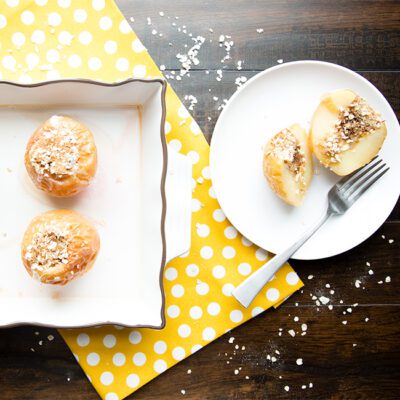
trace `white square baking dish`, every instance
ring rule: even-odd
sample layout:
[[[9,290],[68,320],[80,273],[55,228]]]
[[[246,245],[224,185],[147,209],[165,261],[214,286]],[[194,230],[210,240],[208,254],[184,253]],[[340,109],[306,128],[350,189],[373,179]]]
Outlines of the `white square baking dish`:
[[[131,326],[164,327],[164,295],[162,287],[162,271],[166,262],[190,249],[191,190],[191,164],[188,159],[167,147],[164,130],[166,109],[165,100],[166,83],[161,79],[142,80],[132,79],[112,84],[86,80],[61,80],[28,85],[21,85],[9,82],[0,82],[0,271],[2,278],[0,284],[0,327],[25,323],[59,327],[78,327],[110,323]],[[81,213],[93,221],[100,235],[101,248],[94,266],[88,273],[63,287],[41,284],[30,277],[24,269],[20,256],[20,247],[23,233],[31,219],[39,213],[56,208],[69,208]],[[98,151],[98,169],[95,179],[84,192],[68,199],[52,198],[36,189],[26,173],[23,160],[27,140],[37,127],[52,115],[68,115],[80,121],[93,133]]]

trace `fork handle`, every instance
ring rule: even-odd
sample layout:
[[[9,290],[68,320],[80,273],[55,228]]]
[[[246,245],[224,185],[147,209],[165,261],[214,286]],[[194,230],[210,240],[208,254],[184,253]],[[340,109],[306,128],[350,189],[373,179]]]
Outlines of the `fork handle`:
[[[283,265],[327,220],[332,214],[329,210],[323,215],[323,217],[305,232],[300,238],[284,251],[276,255],[265,264],[253,273],[232,291],[232,296],[236,298],[246,309],[249,306],[256,296],[267,283]]]

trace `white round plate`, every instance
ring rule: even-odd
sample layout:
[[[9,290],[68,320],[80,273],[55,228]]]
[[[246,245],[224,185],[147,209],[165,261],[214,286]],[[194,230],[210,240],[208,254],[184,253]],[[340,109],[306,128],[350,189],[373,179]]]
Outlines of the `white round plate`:
[[[311,117],[323,94],[339,88],[350,88],[368,101],[374,109],[381,113],[387,124],[388,134],[380,155],[390,167],[389,172],[361,197],[345,215],[331,218],[303,247],[296,252],[293,258],[307,260],[324,258],[342,253],[356,246],[373,234],[386,219],[395,205],[400,193],[400,127],[395,115],[389,104],[380,92],[368,81],[349,69],[333,64],[315,61],[300,61],[283,64],[266,70],[252,78],[232,96],[218,119],[211,142],[210,167],[213,186],[222,209],[229,220],[244,236],[259,246],[274,253],[282,251],[302,234],[308,226],[321,217],[327,206],[326,195],[330,188],[339,178],[315,161],[315,168],[320,172],[314,177],[302,207],[295,208],[287,205],[275,195],[267,184],[262,171],[263,146],[274,134],[297,121],[308,130]]]

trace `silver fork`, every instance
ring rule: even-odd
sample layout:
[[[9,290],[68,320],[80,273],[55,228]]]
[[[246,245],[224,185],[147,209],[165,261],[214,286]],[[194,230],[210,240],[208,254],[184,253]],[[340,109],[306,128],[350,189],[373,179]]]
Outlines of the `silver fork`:
[[[328,205],[327,210],[323,217],[303,234],[303,236],[281,253],[276,255],[270,260],[251,275],[232,291],[232,295],[245,307],[248,307],[256,296],[267,283],[291,256],[332,216],[342,215],[378,180],[386,173],[389,169],[383,161],[376,156],[370,163],[349,175],[344,177],[331,188],[328,194]]]

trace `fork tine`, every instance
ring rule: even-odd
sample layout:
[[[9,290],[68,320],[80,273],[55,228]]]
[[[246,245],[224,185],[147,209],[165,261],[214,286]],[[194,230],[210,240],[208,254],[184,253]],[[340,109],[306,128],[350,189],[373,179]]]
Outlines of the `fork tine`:
[[[378,180],[391,168],[389,166],[378,174],[376,173],[383,168],[383,167],[387,165],[385,164],[379,168],[372,173],[370,175],[368,179],[364,179],[364,182],[359,185],[357,189],[352,192],[348,199],[351,203],[353,203],[359,199],[362,194],[363,194]]]
[[[372,162],[376,160],[378,156],[376,156],[367,164],[363,167],[357,170],[351,174],[343,178],[337,183],[338,187],[341,191],[343,191],[347,190],[350,186],[376,166],[382,162],[382,159],[378,159],[376,162]]]
[[[348,198],[349,197],[360,187],[369,179],[387,165],[385,163],[380,165],[375,169],[371,170],[368,173],[364,173],[360,176],[359,176],[357,180],[352,183],[349,188],[344,191],[342,191],[341,195]]]

